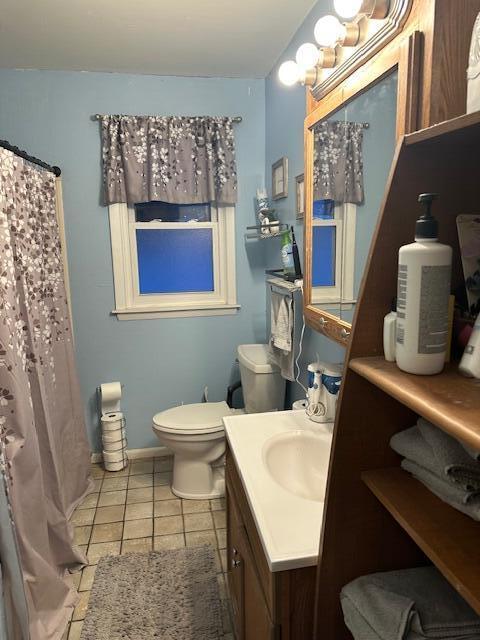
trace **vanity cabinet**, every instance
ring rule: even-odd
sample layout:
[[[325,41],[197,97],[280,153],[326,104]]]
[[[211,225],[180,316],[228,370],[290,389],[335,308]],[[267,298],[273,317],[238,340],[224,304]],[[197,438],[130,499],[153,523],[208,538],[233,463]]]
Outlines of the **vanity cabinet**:
[[[227,548],[228,582],[233,614],[234,633],[237,640],[300,640],[309,639],[313,632],[313,618],[316,566],[275,572],[270,571],[260,538],[242,483],[232,452],[227,448],[226,485],[227,515]]]

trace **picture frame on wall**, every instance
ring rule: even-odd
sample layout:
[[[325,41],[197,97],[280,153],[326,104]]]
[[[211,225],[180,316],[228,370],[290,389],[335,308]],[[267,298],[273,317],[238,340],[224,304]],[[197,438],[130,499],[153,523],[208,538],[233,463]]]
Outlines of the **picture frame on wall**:
[[[279,159],[279,160],[272,164],[272,200],[277,200],[288,196],[288,160],[286,156]]]
[[[300,174],[295,177],[296,189],[296,219],[303,219],[305,211],[305,201],[304,178],[304,174]]]

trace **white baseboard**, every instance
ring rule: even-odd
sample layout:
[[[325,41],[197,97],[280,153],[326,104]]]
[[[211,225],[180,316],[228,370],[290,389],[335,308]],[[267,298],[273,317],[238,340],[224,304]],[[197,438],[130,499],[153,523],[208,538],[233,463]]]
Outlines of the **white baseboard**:
[[[161,457],[165,456],[172,455],[170,450],[164,446],[155,447],[136,449],[127,449],[127,455],[129,460],[150,458],[155,457]],[[98,463],[102,461],[102,452],[92,452],[91,457],[91,463]]]

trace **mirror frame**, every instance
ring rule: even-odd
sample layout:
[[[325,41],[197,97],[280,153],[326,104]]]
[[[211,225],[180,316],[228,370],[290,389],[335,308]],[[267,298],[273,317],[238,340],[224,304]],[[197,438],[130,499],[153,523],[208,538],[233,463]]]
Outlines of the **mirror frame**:
[[[304,315],[306,324],[345,347],[348,343],[352,325],[331,313],[311,305],[312,290],[311,281],[313,186],[313,127],[391,73],[398,69],[397,109],[396,120],[396,137],[397,141],[406,134],[418,130],[420,91],[420,75],[422,56],[422,32],[414,31],[398,43],[398,39],[390,43],[375,56],[354,72],[320,101],[305,118],[304,125],[305,208],[304,225]],[[311,96],[307,96],[307,103],[311,102]]]

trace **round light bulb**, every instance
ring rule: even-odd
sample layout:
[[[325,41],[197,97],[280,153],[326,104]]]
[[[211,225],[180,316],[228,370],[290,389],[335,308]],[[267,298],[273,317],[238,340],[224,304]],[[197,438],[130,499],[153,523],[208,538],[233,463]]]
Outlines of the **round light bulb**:
[[[345,19],[350,19],[354,17],[359,13],[362,6],[363,2],[362,0],[334,0],[334,6],[336,13],[340,16]]]
[[[283,63],[280,67],[278,72],[278,76],[281,82],[287,86],[292,86],[297,83],[300,79],[301,74],[300,69],[296,62],[292,60],[290,60]]]
[[[318,20],[314,28],[314,36],[319,45],[330,48],[334,48],[343,35],[344,29],[338,18],[332,15],[327,15]]]
[[[296,62],[299,67],[304,70],[313,69],[316,65],[319,59],[320,52],[315,44],[309,43],[304,43],[298,48],[296,55]]]

